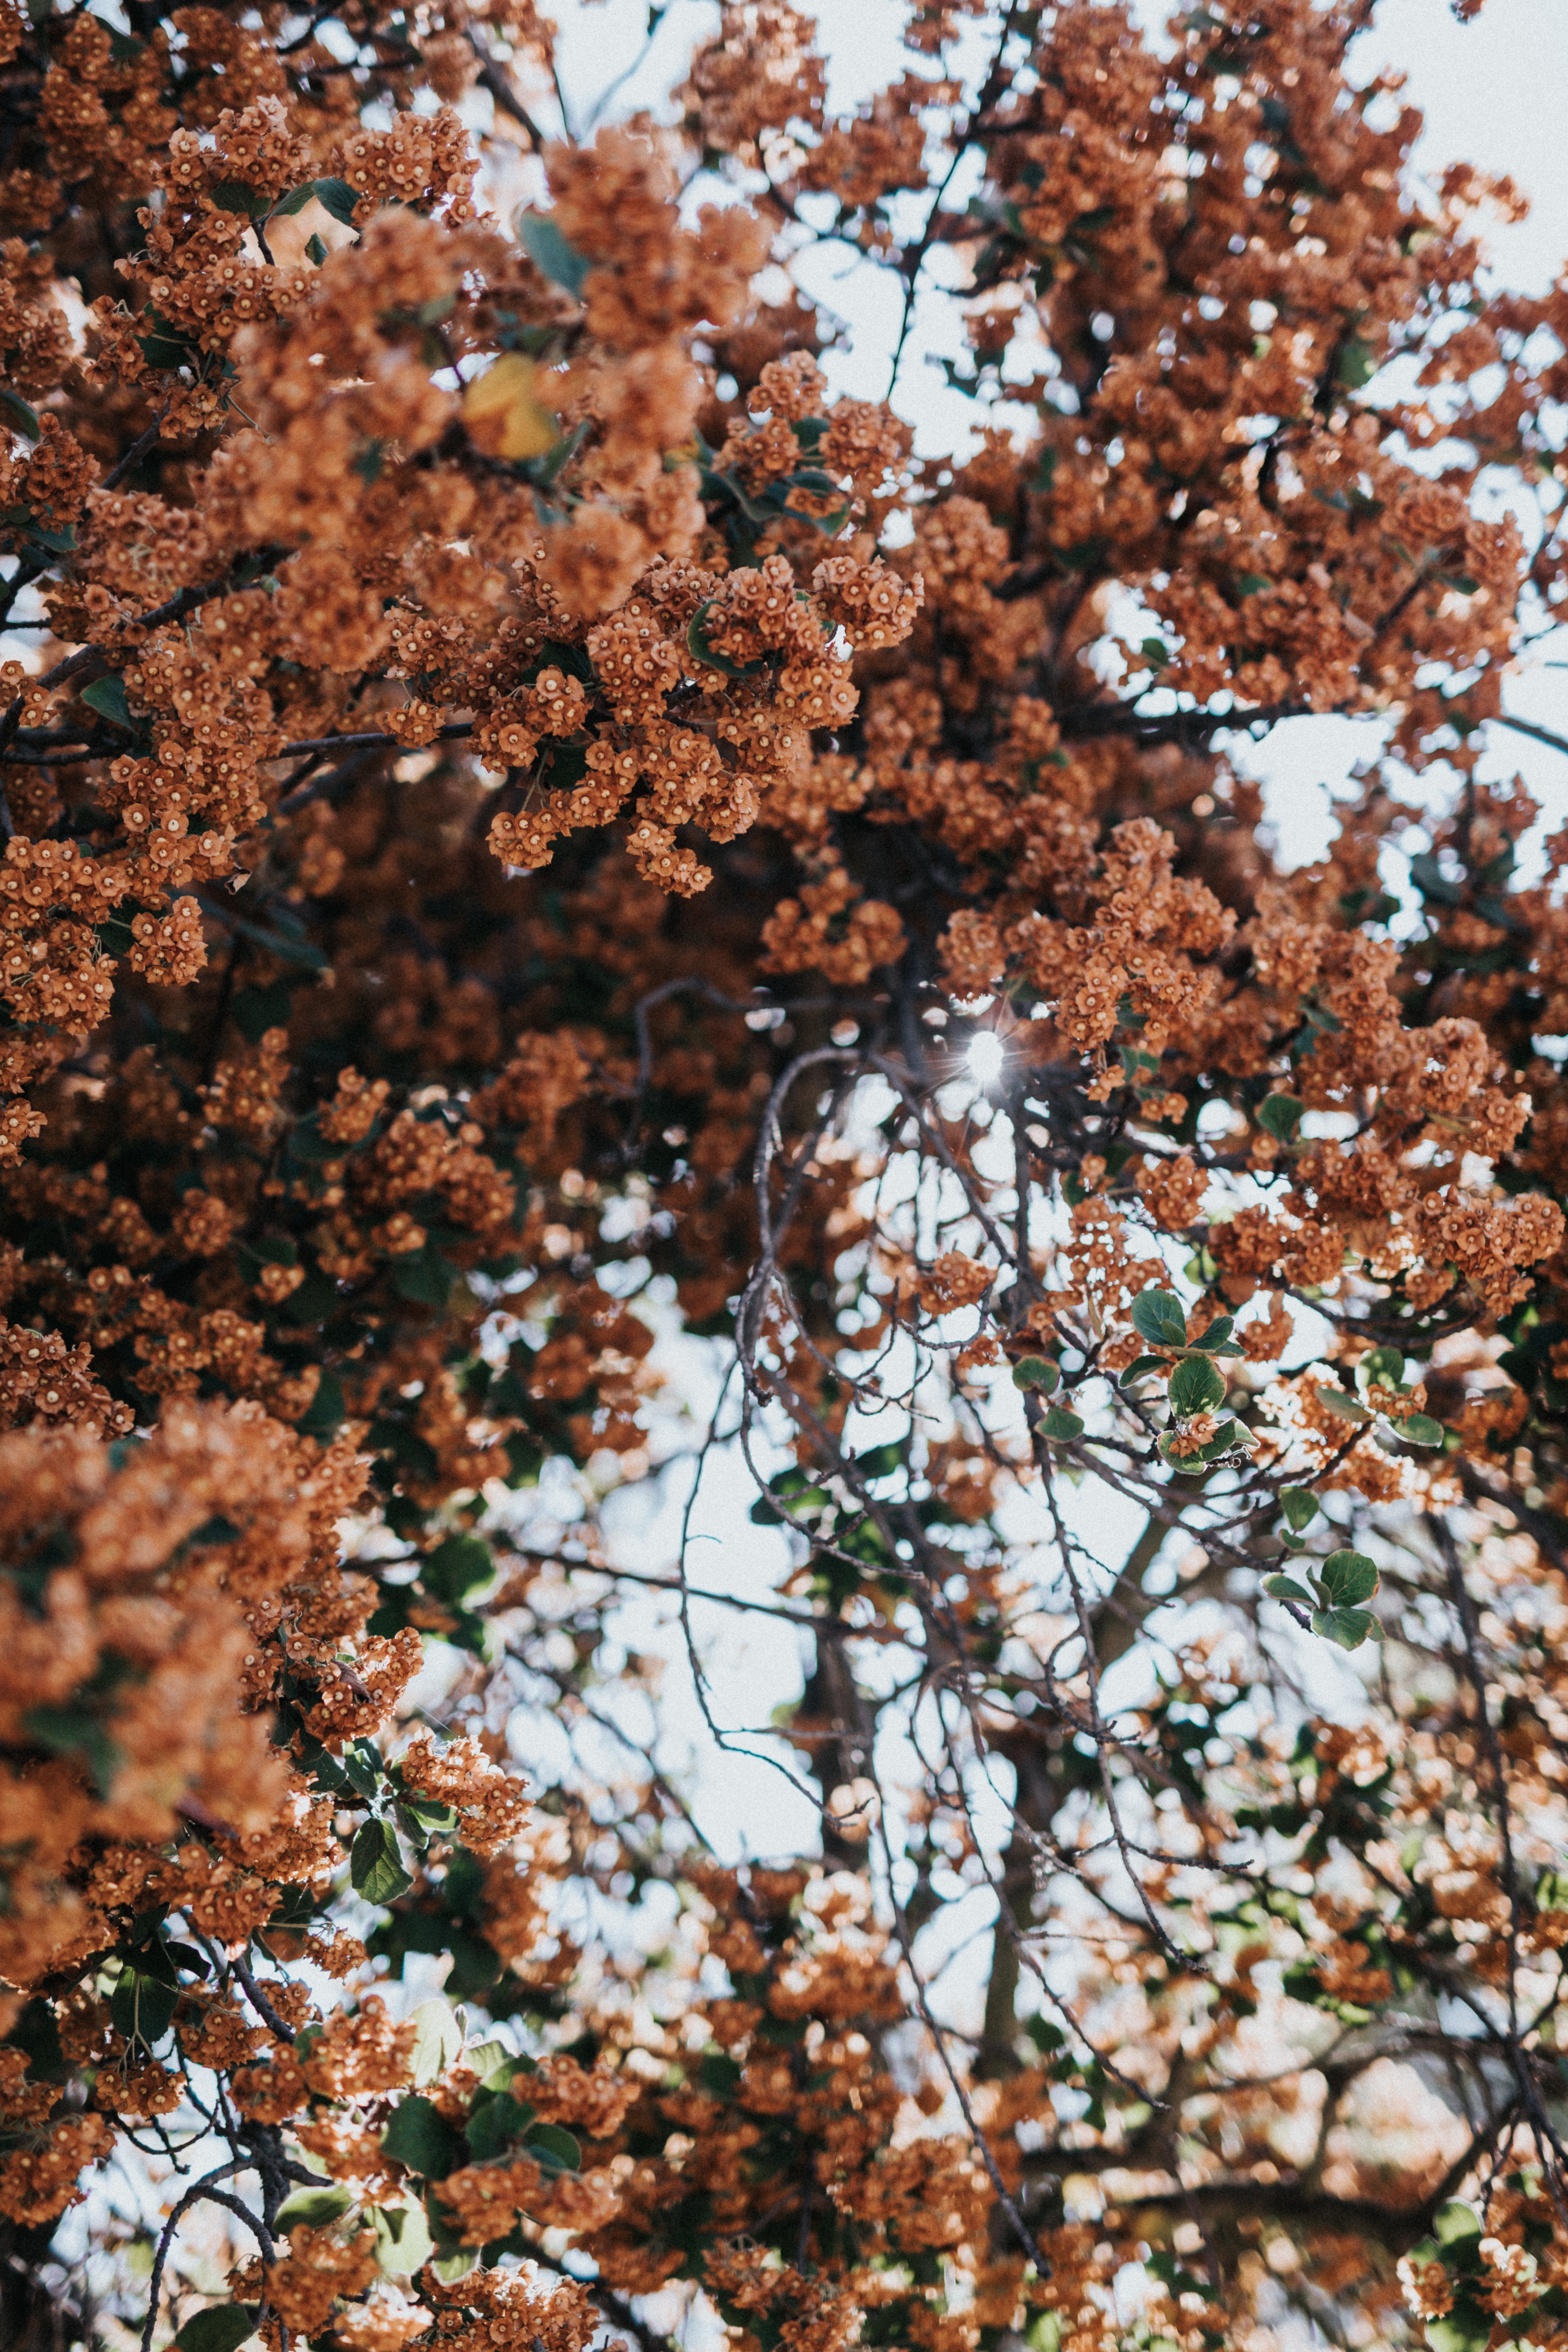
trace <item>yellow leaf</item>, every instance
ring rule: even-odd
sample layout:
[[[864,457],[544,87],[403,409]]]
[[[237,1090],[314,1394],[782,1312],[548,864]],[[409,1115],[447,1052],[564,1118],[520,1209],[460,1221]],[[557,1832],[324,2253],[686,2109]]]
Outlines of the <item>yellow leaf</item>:
[[[559,436],[555,418],[541,396],[538,371],[533,361],[522,354],[506,353],[466,388],[463,400],[464,420],[471,440],[488,454],[512,461],[543,455],[554,446]]]

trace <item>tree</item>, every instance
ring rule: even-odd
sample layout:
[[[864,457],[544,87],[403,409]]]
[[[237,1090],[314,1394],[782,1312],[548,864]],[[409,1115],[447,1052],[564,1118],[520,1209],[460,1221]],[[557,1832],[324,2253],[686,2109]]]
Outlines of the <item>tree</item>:
[[[668,2345],[685,2308],[747,2350],[1261,2345],[1295,2327],[1351,2343],[1556,2344],[1568,2309],[1563,1993],[1568,1365],[1565,836],[1531,850],[1532,803],[1477,773],[1511,662],[1563,605],[1566,287],[1528,300],[1490,285],[1479,224],[1514,193],[1456,164],[1432,195],[1407,171],[1417,116],[1346,68],[1366,5],[1215,5],[1149,40],[1113,5],[917,7],[903,78],[850,120],[831,119],[811,24],[781,0],[723,8],[669,111],[552,137],[551,29],[528,5],[304,15],[128,1],[125,23],[2,1],[5,623],[42,649],[2,672],[0,1596],[0,2188],[6,2342],[341,2347]],[[972,445],[935,465],[893,405],[830,393],[831,322],[788,275],[824,239],[858,251],[900,291],[904,346],[933,255],[966,271]],[[653,1591],[677,1608],[710,1748],[766,1756],[821,1820],[812,1851],[716,1854],[669,1753],[629,1604]],[[1279,871],[1225,738],[1331,709],[1364,721],[1365,755],[1319,865]],[[757,1618],[801,1643],[804,1670],[729,1726],[703,1664],[711,1628]],[[687,1539],[739,1465],[778,1576],[765,1593]],[[679,1559],[635,1538],[638,1490],[685,1511]],[[548,1718],[562,1761],[525,1788],[507,1729]]]

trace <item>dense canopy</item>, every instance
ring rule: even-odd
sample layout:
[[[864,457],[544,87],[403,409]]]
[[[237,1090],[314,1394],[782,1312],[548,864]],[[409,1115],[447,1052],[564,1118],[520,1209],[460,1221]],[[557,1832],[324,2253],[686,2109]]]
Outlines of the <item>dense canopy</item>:
[[[1416,113],[1357,60],[1371,0],[1213,0],[1152,32],[1119,5],[919,0],[889,87],[835,116],[815,22],[781,0],[724,5],[658,106],[580,122],[531,0],[89,7],[0,0],[0,2336],[7,2347],[637,2352],[1269,2352],[1314,2341],[1466,2352],[1568,2345],[1568,843],[1499,772],[1510,666],[1568,614],[1568,284],[1527,299],[1497,284],[1483,239],[1521,199],[1463,164],[1415,177]],[[932,284],[963,307],[963,446],[919,457],[908,403],[843,393],[866,286],[916,341]],[[1276,863],[1244,737],[1325,711],[1359,722],[1324,857]],[[778,1794],[720,1833],[710,1799],[772,1772]],[[840,317],[809,297],[825,245],[850,264]],[[698,1540],[743,1488],[750,1531]]]

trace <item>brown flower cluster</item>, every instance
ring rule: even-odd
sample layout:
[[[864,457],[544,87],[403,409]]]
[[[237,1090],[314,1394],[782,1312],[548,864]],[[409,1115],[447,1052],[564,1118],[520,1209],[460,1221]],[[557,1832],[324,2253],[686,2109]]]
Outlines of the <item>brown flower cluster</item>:
[[[221,2296],[278,2352],[584,2352],[599,2333],[725,2332],[737,2352],[1275,2347],[1307,2325],[1354,2344],[1396,2340],[1399,2300],[1463,2341],[1556,2345],[1568,2257],[1552,2053],[1564,2034],[1568,1807],[1568,835],[1521,852],[1540,811],[1482,761],[1521,631],[1568,611],[1561,480],[1568,292],[1498,292],[1479,225],[1517,197],[1462,167],[1414,181],[1415,112],[1352,56],[1365,11],[1299,0],[1193,11],[1156,39],[1111,0],[1028,12],[921,2],[888,86],[836,116],[814,22],[783,0],[722,7],[660,112],[575,135],[531,0],[291,19],[151,2],[110,24],[0,4],[0,2270],[39,2341],[69,2319],[42,2239],[105,2160],[184,2167],[147,2264],[114,2274],[116,2322],[179,2336],[216,2273],[181,2268],[187,2215],[223,2203],[241,2250]],[[961,457],[921,454],[901,402],[847,396],[801,254],[840,239],[912,335],[956,287],[948,379],[977,418]],[[1226,732],[1319,711],[1374,722],[1320,859],[1282,871]],[[731,1450],[762,1482],[742,1573],[704,1517]],[[683,1778],[658,1675],[680,1643],[707,1764]],[[742,1867],[706,1846],[713,1779],[748,1817]]]

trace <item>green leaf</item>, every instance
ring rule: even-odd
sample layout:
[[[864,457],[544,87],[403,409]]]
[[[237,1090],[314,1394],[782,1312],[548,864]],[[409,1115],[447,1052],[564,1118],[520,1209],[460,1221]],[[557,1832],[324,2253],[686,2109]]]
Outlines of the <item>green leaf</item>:
[[[1352,1608],[1371,1597],[1376,1591],[1380,1577],[1373,1560],[1352,1549],[1335,1550],[1323,1560],[1318,1573],[1326,1599],[1336,1608]]]
[[[1312,1630],[1347,1651],[1358,1648],[1375,1629],[1377,1621],[1367,1611],[1352,1608],[1335,1608],[1314,1611],[1311,1621]]]
[[[470,2048],[466,2054],[466,2063],[473,2068],[482,2087],[495,2083],[503,2087],[511,2080],[511,2071],[519,2064],[501,2040],[494,2039]]]
[[[1363,1404],[1337,1387],[1319,1386],[1315,1390],[1316,1400],[1324,1410],[1338,1418],[1359,1423],[1369,1423],[1376,1417]]]
[[[1493,2328],[1492,2315],[1468,2295],[1457,2303],[1453,2311],[1426,2324],[1426,2335],[1430,2352],[1479,2352],[1489,2342]]]
[[[1279,1499],[1284,1517],[1291,1529],[1300,1532],[1307,1527],[1317,1514],[1320,1507],[1317,1498],[1308,1490],[1298,1487],[1282,1489]]]
[[[341,1380],[334,1372],[324,1370],[310,1405],[294,1425],[300,1433],[328,1443],[342,1424],[346,1411]]]
[[[409,2021],[416,2028],[412,2056],[413,2079],[418,2086],[436,2081],[463,2051],[463,2031],[448,2001],[436,1996],[416,2006]]]
[[[1190,1343],[1194,1349],[1205,1352],[1219,1352],[1230,1341],[1234,1325],[1234,1317],[1223,1315],[1213,1319],[1199,1337]]]
[[[331,217],[345,226],[353,226],[355,210],[362,199],[361,193],[339,177],[328,177],[316,181],[314,190],[317,199]]]
[[[289,217],[298,215],[316,194],[316,182],[310,181],[298,185],[278,199],[269,217]]]
[[[1457,907],[1461,902],[1463,892],[1460,885],[1447,878],[1443,872],[1440,860],[1435,853],[1427,852],[1412,856],[1410,860],[1411,877],[1425,898],[1445,905]]]
[[[1012,1375],[1013,1384],[1021,1391],[1037,1391],[1049,1394],[1059,1382],[1059,1368],[1054,1361],[1037,1356],[1027,1356],[1014,1365]]]
[[[138,346],[148,366],[160,370],[176,369],[186,363],[192,356],[192,347],[185,339],[171,331],[137,338]]]
[[[460,1604],[468,1593],[490,1580],[495,1573],[495,1560],[489,1546],[472,1533],[450,1536],[434,1549],[422,1566],[420,1580],[433,1596],[452,1604]]]
[[[123,679],[119,675],[112,674],[92,682],[81,690],[79,698],[96,712],[127,733],[134,734],[140,731],[138,723],[129,709]]]
[[[355,1835],[351,1850],[351,1880],[354,1890],[373,1904],[388,1904],[407,1890],[412,1882],[403,1865],[395,1832],[384,1822],[372,1820],[365,1822]]]
[[[1257,1122],[1279,1141],[1294,1141],[1305,1108],[1300,1100],[1288,1094],[1277,1093],[1267,1097],[1257,1109]]]
[[[730,2097],[737,2091],[743,2078],[743,2068],[738,2061],[721,2051],[713,2051],[701,2057],[699,2072],[702,2087],[716,2096]]]
[[[1203,1412],[1212,1412],[1223,1402],[1226,1391],[1224,1379],[1213,1363],[1204,1357],[1190,1357],[1176,1366],[1170,1381],[1170,1403],[1173,1413],[1184,1419]]]
[[[1127,1386],[1154,1371],[1165,1371],[1168,1368],[1167,1359],[1146,1353],[1136,1359],[1120,1376],[1120,1385]]]
[[[594,264],[569,243],[552,215],[523,209],[516,217],[515,227],[519,240],[542,272],[576,299],[588,274]]]
[[[584,417],[569,434],[562,436],[549,451],[540,457],[526,461],[526,472],[530,480],[541,488],[549,488],[575,456],[593,427],[593,418]],[[565,781],[553,770],[551,782]]]
[[[258,217],[268,214],[269,200],[264,194],[239,180],[224,180],[212,184],[211,191],[213,199],[219,208],[231,214]]]
[[[1445,2203],[1438,2210],[1434,2220],[1433,2233],[1440,2245],[1455,2244],[1470,2238],[1479,2240],[1482,2234],[1481,2219],[1468,2204],[1456,2200]]]
[[[1404,1384],[1405,1362],[1403,1349],[1391,1344],[1372,1348],[1359,1360],[1355,1369],[1356,1386],[1363,1392],[1373,1385],[1398,1388]]]
[[[1157,671],[1168,666],[1172,657],[1169,648],[1163,640],[1157,637],[1150,636],[1141,641],[1139,651],[1151,668]]]
[[[68,1706],[61,1707],[40,1706],[27,1710],[23,1725],[32,1738],[52,1753],[77,1756],[89,1770],[100,1798],[108,1798],[124,1759],[100,1721],[85,1707]]]
[[[393,1285],[398,1295],[415,1303],[421,1304],[438,1311],[445,1307],[455,1279],[455,1269],[440,1251],[427,1244],[421,1251],[398,1255],[393,1266]]]
[[[382,2148],[394,2160],[422,2178],[437,2181],[447,2177],[464,2153],[456,2129],[427,2097],[416,2094],[400,2102],[382,2136]]]
[[[580,2171],[583,2155],[579,2144],[573,2135],[561,2126],[546,2124],[535,2126],[529,2135],[526,2144],[529,2153],[544,2160],[546,2171]]]
[[[1293,1601],[1310,1608],[1315,1606],[1314,1597],[1307,1589],[1291,1578],[1278,1573],[1264,1578],[1262,1585],[1263,1591],[1275,1599]]]
[[[328,249],[318,233],[312,233],[304,248],[307,258],[319,268],[328,257]]]
[[[7,388],[0,387],[0,410],[13,429],[36,445],[41,437],[41,425],[36,411],[20,394]]]
[[[428,2259],[434,2243],[424,2208],[414,2203],[366,2208],[366,2215],[374,2233],[376,2263],[384,2274],[401,2277],[415,2274]]]
[[[318,2230],[349,2210],[354,2201],[351,2190],[335,2184],[324,2183],[321,2187],[296,2189],[279,2209],[275,2227],[277,2234],[285,2235],[294,2225],[304,2224]]]
[[[1405,1442],[1423,1446],[1433,1447],[1443,1445],[1445,1437],[1444,1425],[1433,1417],[1421,1413],[1413,1413],[1392,1423],[1396,1433]]]
[[[121,1971],[110,1999],[110,2015],[115,2031],[150,2050],[163,2037],[172,2023],[178,1997],[177,1988],[141,1970],[128,1967]]]
[[[1130,1318],[1138,1334],[1151,1343],[1170,1347],[1184,1347],[1186,1343],[1186,1327],[1184,1312],[1176,1296],[1165,1288],[1149,1287],[1132,1301]]]
[[[237,2352],[256,2332],[259,2318],[260,2305],[211,2305],[187,2320],[174,2341],[173,2352]]]
[[[1335,375],[1340,383],[1352,390],[1363,388],[1376,372],[1377,364],[1371,346],[1361,338],[1352,336],[1345,339],[1340,345],[1335,362]]]
[[[1053,1405],[1047,1410],[1040,1424],[1043,1433],[1049,1439],[1067,1441],[1075,1439],[1081,1435],[1084,1426],[1081,1417],[1075,1412],[1062,1406]]]
[[[382,1758],[370,1742],[360,1738],[345,1748],[341,1761],[342,1770],[352,1788],[367,1800],[374,1799],[381,1790],[384,1775]]]
[[[852,1465],[861,1481],[875,1481],[895,1475],[903,1465],[905,1448],[902,1440],[890,1440],[854,1457]]]
[[[507,2090],[494,2091],[485,2089],[476,2095],[464,2130],[470,2155],[476,2161],[487,2161],[523,2137],[535,2120],[535,2111],[530,2104],[515,2099]]]

